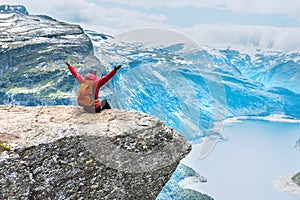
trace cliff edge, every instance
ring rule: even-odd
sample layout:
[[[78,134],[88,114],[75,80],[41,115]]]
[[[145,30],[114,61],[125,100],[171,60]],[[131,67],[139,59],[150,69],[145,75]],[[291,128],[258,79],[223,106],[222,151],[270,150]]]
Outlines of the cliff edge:
[[[46,198],[55,199],[155,199],[176,168],[182,158],[186,156],[191,149],[191,145],[180,135],[156,118],[139,112],[112,109],[96,114],[83,113],[82,108],[74,106],[33,107],[13,106],[0,106],[0,140],[11,147],[11,151],[0,150],[0,199],[42,199]]]

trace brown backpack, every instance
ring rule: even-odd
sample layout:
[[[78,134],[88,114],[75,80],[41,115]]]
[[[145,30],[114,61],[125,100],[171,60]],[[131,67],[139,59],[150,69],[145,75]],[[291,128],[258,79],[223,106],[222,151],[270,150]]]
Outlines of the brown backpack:
[[[93,107],[94,105],[95,98],[94,95],[95,91],[93,83],[93,80],[88,79],[84,79],[80,84],[80,87],[78,93],[77,99],[78,105],[82,106],[83,107]]]

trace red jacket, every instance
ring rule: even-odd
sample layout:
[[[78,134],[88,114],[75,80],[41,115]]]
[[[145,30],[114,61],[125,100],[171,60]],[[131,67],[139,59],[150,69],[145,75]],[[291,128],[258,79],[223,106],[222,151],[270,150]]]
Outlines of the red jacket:
[[[98,99],[98,96],[100,88],[109,80],[116,74],[116,69],[113,69],[107,74],[99,79],[98,79],[96,75],[90,73],[85,76],[85,78],[90,79],[94,81],[93,83],[96,89],[95,92],[95,99]],[[74,67],[70,65],[68,65],[68,68],[74,77],[80,84],[84,79],[84,77],[78,73],[76,71]],[[100,105],[100,101],[96,106],[95,104],[95,108],[98,108]]]

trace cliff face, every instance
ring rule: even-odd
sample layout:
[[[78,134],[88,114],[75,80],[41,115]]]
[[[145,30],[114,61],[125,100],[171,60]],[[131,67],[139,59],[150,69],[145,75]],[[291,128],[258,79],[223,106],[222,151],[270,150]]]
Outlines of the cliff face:
[[[78,199],[82,198],[97,199],[155,199],[176,168],[182,158],[186,156],[191,148],[183,137],[154,117],[137,112],[117,110],[106,110],[98,114],[90,114],[82,112],[82,108],[69,106],[51,107],[20,107],[0,106],[0,137],[3,142],[11,145],[11,151],[2,151],[0,155],[0,199],[10,198],[15,199],[43,199],[48,197],[52,199]]]
[[[94,55],[92,43],[80,26],[57,21],[48,16],[36,15],[29,15],[26,9],[22,6],[12,6],[4,5],[0,7],[0,104],[29,105],[53,105],[70,104],[70,99],[67,94],[72,91],[74,81],[63,62],[67,60],[76,66],[77,69],[87,67],[100,66],[100,62]]]

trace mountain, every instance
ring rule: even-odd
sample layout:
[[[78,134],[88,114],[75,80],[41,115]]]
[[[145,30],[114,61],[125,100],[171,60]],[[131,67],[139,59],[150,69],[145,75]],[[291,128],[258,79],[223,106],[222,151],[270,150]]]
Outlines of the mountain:
[[[79,69],[84,69],[84,66],[100,66],[99,62],[93,53],[93,46],[90,39],[84,32],[80,26],[58,21],[47,16],[41,16],[29,15],[25,8],[21,6],[9,6],[5,5],[0,7],[0,77],[0,104],[31,105],[53,105],[70,104],[69,92],[73,89],[74,78],[73,80],[63,62],[66,60],[78,65]]]
[[[96,55],[106,67],[112,64],[123,63],[123,68],[113,80],[113,96],[112,100],[119,108],[137,110],[154,115],[165,120],[166,123],[185,135],[188,140],[194,140],[202,136],[221,133],[222,127],[222,121],[227,118],[238,116],[258,116],[263,117],[275,114],[286,115],[300,120],[300,96],[296,85],[300,79],[299,74],[299,67],[300,53],[282,52],[271,52],[259,50],[251,54],[246,54],[230,48],[222,48],[218,49],[207,47],[200,47],[193,42],[177,43],[178,40],[187,41],[184,37],[178,33],[174,43],[170,42],[168,37],[166,43],[156,44],[156,40],[146,42],[142,35],[158,35],[161,42],[166,30],[146,29],[143,31],[139,30],[138,35],[135,31],[124,33],[128,36],[107,37],[103,40],[103,35],[90,31],[88,33],[95,47]],[[134,38],[134,42],[127,38]],[[125,37],[127,41],[122,40]]]

